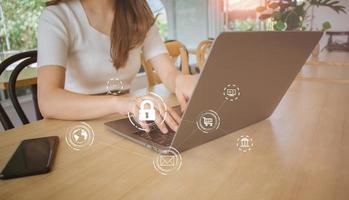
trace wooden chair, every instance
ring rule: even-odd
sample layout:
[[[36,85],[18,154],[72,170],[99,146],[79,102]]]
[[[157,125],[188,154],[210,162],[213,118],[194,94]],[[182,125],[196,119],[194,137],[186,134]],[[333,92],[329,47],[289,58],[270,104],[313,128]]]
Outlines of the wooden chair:
[[[200,71],[202,71],[206,62],[206,57],[208,54],[213,44],[214,40],[213,39],[209,39],[201,42],[198,46],[196,50],[196,53],[197,65]]]
[[[30,51],[17,54],[8,58],[1,63],[0,64],[0,75],[5,71],[7,67],[17,62],[19,62],[13,71],[10,77],[8,85],[8,90],[11,101],[19,117],[23,124],[28,124],[29,121],[20,104],[19,103],[18,98],[16,94],[16,83],[18,76],[23,69],[28,66],[32,64],[37,62],[37,51]],[[14,128],[13,124],[10,120],[8,116],[0,104],[0,120],[5,130],[8,130]],[[37,89],[36,85],[32,85],[33,101],[38,121],[43,118],[40,113],[38,105],[37,96]]]
[[[169,40],[171,41],[166,41],[165,44],[170,56],[173,61],[174,64],[176,64],[177,60],[180,59],[180,67],[181,71],[185,74],[190,74],[189,57],[188,52],[186,48],[183,44],[178,41],[174,40]],[[148,87],[151,87],[157,84],[161,83],[161,81],[159,77],[154,70],[152,65],[144,59],[144,58],[143,54],[141,57],[142,63],[143,68],[147,75],[148,85]]]

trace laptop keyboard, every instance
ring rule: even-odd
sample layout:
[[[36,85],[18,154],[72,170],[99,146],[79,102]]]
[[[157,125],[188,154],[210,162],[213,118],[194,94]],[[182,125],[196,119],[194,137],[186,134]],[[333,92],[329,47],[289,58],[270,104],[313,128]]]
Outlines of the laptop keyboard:
[[[147,140],[160,145],[163,146],[170,146],[175,135],[175,132],[169,129],[169,133],[165,134],[164,134],[157,128],[155,128],[148,133],[144,132],[145,131],[134,133],[141,137]]]
[[[167,127],[169,131],[167,134],[163,134],[157,126],[154,126],[150,132],[149,133],[143,132],[145,131],[134,133],[141,137],[147,140],[160,145],[163,146],[170,146],[174,137],[175,137],[175,132],[168,127]],[[180,110],[180,106],[177,106],[173,107],[174,111],[178,113],[181,117],[182,114]]]

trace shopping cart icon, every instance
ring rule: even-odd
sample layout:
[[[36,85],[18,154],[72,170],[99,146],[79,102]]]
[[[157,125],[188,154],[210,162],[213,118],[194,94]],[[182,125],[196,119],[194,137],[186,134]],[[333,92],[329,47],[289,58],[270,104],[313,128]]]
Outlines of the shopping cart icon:
[[[212,127],[213,125],[213,118],[207,117],[209,118],[203,117],[203,119],[205,127]]]

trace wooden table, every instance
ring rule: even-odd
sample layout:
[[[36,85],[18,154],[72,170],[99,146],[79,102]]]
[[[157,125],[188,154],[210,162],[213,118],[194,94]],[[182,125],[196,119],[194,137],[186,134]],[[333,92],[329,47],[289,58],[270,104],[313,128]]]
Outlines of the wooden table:
[[[155,153],[114,134],[104,129],[103,122],[121,118],[121,116],[114,116],[86,122],[95,130],[95,142],[89,149],[82,151],[75,151],[69,148],[64,139],[67,129],[78,122],[44,120],[0,134],[0,166],[3,167],[22,139],[55,135],[59,136],[61,141],[53,170],[50,174],[4,181],[0,181],[0,198],[5,200],[16,199],[131,199],[225,199],[251,200],[262,199],[270,200],[290,199],[323,200],[348,200],[349,193],[349,84],[339,83],[334,84],[318,81],[296,80],[274,113],[269,119],[183,153],[183,166],[176,174],[165,176],[158,173],[153,167],[152,163]],[[252,152],[242,153],[236,148],[236,139],[242,135],[248,135],[253,138],[254,146]],[[154,91],[166,98],[171,105],[176,104],[175,98],[165,90],[163,86],[155,86]],[[139,90],[138,95],[146,92]]]
[[[349,52],[339,52],[337,51],[329,52],[325,50],[326,51],[322,51],[318,57],[312,57],[307,61],[307,65],[318,66],[325,66],[344,67],[349,67]]]
[[[32,98],[34,105],[36,119],[42,119],[37,100],[37,68],[35,67],[27,67],[22,70],[17,79],[16,84],[16,88],[25,87],[30,87],[32,94]],[[1,96],[2,94],[2,99],[5,99],[3,91],[8,89],[10,77],[13,71],[9,70],[6,70],[1,74],[0,79],[0,90],[2,90]]]
[[[36,85],[37,81],[37,70],[36,68],[28,67],[24,69],[23,70],[19,75],[17,80],[16,87],[20,87]],[[6,90],[8,87],[9,78],[10,78],[12,71],[8,71],[6,69],[0,77],[0,89],[2,90]]]

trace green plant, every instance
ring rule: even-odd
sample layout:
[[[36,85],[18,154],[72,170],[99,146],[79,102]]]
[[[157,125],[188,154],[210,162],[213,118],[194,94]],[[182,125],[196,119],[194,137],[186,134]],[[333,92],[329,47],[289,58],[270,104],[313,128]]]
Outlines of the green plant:
[[[256,11],[261,14],[260,17],[261,20],[271,19],[274,23],[273,28],[278,31],[289,30],[304,30],[308,27],[305,27],[305,21],[314,17],[309,15],[309,9],[316,7],[327,7],[333,10],[338,14],[342,13],[346,13],[345,7],[339,4],[339,1],[335,0],[282,0],[267,0],[266,5],[257,8]],[[331,28],[330,22],[326,22],[322,25],[324,30]]]
[[[159,29],[159,32],[161,36],[164,40],[167,40],[168,38],[168,23],[166,17],[162,16],[166,14],[162,13],[157,17],[157,19],[156,24]]]
[[[44,0],[0,0],[0,5],[3,11],[1,19],[1,24],[0,37],[1,43],[0,49],[5,50],[14,50],[31,49],[36,48],[36,38],[37,22],[41,12],[44,7]],[[7,43],[2,41],[8,40],[10,49],[8,49]]]
[[[249,18],[245,20],[238,20],[238,19],[234,21],[234,30],[239,31],[253,31],[254,27],[255,29],[256,24],[255,20],[253,20]]]

